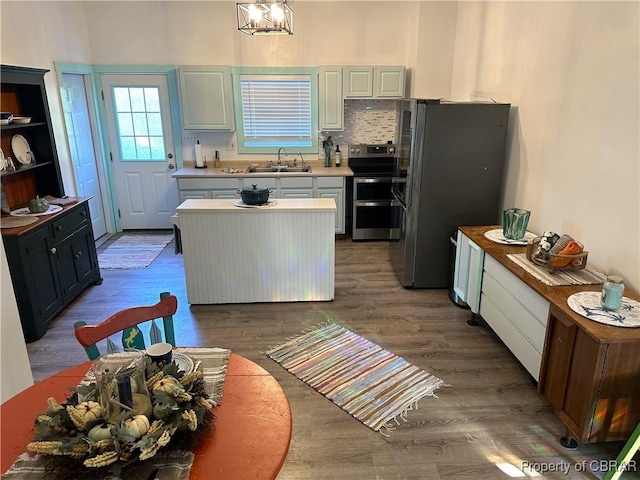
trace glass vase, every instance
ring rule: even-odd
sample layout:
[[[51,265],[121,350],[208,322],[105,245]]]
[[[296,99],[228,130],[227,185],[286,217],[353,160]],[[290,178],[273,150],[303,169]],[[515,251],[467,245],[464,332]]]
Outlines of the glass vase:
[[[152,408],[151,400],[146,385],[146,359],[144,353],[138,350],[127,350],[122,352],[107,354],[100,357],[94,361],[91,368],[95,379],[98,392],[98,398],[103,410],[103,417],[110,423],[116,423],[119,415],[124,411],[131,411],[137,414],[143,414],[151,418]]]
[[[519,240],[524,238],[527,231],[527,228],[531,212],[530,211],[518,208],[510,208],[503,211],[503,234],[505,238],[513,240]]]

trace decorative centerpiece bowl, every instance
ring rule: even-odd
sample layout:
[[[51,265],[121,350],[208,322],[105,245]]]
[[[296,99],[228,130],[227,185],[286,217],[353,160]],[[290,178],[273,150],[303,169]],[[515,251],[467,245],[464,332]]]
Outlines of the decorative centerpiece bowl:
[[[163,366],[157,364],[140,352],[137,356],[134,352],[123,363],[119,353],[105,355],[96,360],[90,372],[88,381],[73,389],[71,394],[61,405],[53,398],[48,398],[48,409],[36,417],[34,441],[26,446],[29,450],[52,458],[53,471],[64,478],[77,478],[91,476],[91,469],[104,469],[118,477],[124,468],[134,468],[135,464],[154,457],[160,449],[173,449],[190,450],[201,437],[213,428],[214,416],[212,411],[213,401],[208,397],[201,371],[185,373],[173,362]]]

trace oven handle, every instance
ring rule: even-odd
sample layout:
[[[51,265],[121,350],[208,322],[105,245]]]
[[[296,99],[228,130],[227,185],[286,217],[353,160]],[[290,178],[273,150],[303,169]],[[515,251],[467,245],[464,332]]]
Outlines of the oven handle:
[[[392,177],[358,177],[354,179],[356,183],[392,183],[393,180]]]
[[[354,200],[353,203],[354,206],[372,207],[387,206],[392,206],[393,202],[391,200],[383,201],[385,200],[379,201]]]

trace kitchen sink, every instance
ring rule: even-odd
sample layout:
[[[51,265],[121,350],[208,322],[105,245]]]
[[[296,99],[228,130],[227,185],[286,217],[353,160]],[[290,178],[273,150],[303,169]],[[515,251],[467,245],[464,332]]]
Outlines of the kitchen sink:
[[[245,171],[245,173],[311,173],[311,167],[307,166],[296,167],[282,166],[261,167],[249,166]]]

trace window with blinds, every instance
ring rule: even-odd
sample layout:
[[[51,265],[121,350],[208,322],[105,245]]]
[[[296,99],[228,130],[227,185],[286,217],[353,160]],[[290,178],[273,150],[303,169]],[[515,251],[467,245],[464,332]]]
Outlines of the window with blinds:
[[[251,71],[251,67],[245,67],[235,72],[234,82],[236,101],[236,118],[240,119],[237,125],[238,153],[272,153],[282,146],[305,153],[317,151],[317,75],[308,68],[288,67],[284,68],[258,69]]]

